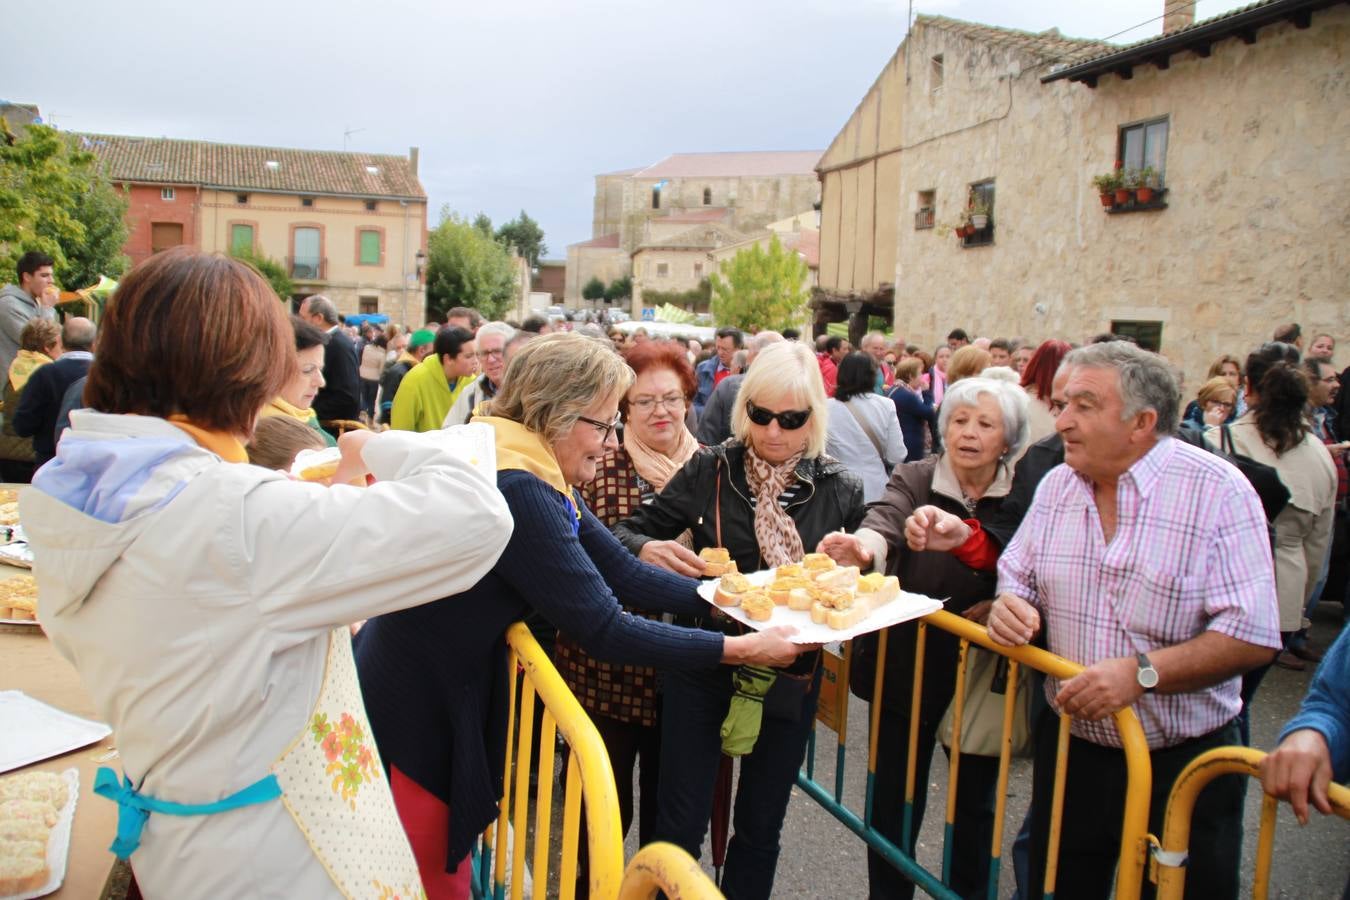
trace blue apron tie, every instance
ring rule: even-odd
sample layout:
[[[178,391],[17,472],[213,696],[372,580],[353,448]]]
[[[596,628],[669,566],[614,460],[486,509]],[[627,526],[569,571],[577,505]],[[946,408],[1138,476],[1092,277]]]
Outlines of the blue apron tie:
[[[96,774],[94,793],[118,803],[119,809],[117,835],[110,849],[119,859],[126,860],[139,846],[142,831],[150,812],[181,816],[208,815],[266,802],[282,796],[282,790],[275,774],[270,774],[251,785],[221,800],[206,804],[182,804],[164,801],[139,793],[133,788],[129,779],[119,783],[117,774],[109,767],[100,767]]]

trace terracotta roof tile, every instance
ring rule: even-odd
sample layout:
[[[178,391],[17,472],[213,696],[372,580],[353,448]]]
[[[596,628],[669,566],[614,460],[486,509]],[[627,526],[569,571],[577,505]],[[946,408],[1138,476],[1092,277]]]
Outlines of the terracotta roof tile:
[[[423,200],[427,197],[408,158],[390,155],[250,146],[161,138],[92,134],[78,134],[82,146],[98,155],[108,165],[109,175],[115,181],[192,184],[236,190],[347,195]]]
[[[617,232],[586,241],[572,244],[568,247],[587,248],[608,248],[617,249],[620,245],[620,236]]]
[[[932,15],[920,14],[915,19],[916,26],[921,24],[964,36],[974,40],[1029,53],[1047,60],[1063,61],[1080,59],[1117,49],[1114,45],[1097,40],[1065,37],[1055,28],[1038,33],[1012,29]]]

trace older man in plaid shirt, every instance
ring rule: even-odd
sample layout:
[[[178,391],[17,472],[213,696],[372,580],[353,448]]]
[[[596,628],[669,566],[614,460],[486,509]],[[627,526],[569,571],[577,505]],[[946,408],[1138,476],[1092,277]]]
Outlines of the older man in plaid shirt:
[[[1273,565],[1264,515],[1256,494],[1241,473],[1217,457],[1170,437],[1177,424],[1179,389],[1166,361],[1123,341],[1085,347],[1065,357],[1067,406],[1055,425],[1065,444],[1065,464],[1045,476],[1024,522],[999,561],[999,595],[989,618],[989,633],[999,643],[1015,645],[1030,641],[1044,626],[1049,650],[1088,667],[1066,682],[1047,678],[1046,692],[1053,708],[1074,717],[1055,890],[1059,897],[1109,897],[1119,845],[1125,780],[1124,757],[1110,715],[1133,705],[1147,736],[1153,771],[1150,829],[1159,834],[1166,798],[1176,776],[1199,752],[1239,742],[1240,674],[1270,661],[1280,646]],[[1236,776],[1217,780],[1201,797],[1192,823],[1187,896],[1237,897],[1244,786]],[[1032,896],[1040,896],[1044,872],[1057,736],[1052,711],[1038,728],[1033,793]]]

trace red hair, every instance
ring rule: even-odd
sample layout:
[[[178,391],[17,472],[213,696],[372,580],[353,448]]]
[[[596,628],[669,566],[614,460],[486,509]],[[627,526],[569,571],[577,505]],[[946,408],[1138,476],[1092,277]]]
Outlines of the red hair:
[[[681,343],[674,341],[647,341],[630,346],[622,355],[637,377],[650,368],[661,368],[670,370],[677,376],[687,404],[692,400],[697,389],[697,381],[693,368],[688,359],[686,349]],[[620,410],[625,420],[628,416],[627,393],[620,401]]]
[[[1023,371],[1020,383],[1022,387],[1034,390],[1037,398],[1048,404],[1051,396],[1053,379],[1065,355],[1071,350],[1071,346],[1063,341],[1051,339],[1043,342],[1035,351]]]

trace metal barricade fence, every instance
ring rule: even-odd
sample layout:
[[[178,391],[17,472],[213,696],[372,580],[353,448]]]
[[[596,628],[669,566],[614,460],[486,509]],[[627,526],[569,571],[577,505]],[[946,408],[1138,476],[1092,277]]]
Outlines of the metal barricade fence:
[[[845,746],[848,728],[848,676],[852,647],[846,643],[842,661],[827,668],[819,719],[838,733],[833,791],[814,780],[816,737],[812,730],[805,770],[798,774],[797,785],[926,893],[938,898],[958,898],[950,888],[951,850],[957,795],[957,776],[961,762],[960,731],[965,699],[966,656],[972,643],[1009,659],[1008,690],[1005,696],[988,892],[990,900],[997,897],[1018,669],[1021,665],[1060,679],[1072,678],[1084,667],[1032,646],[1010,648],[994,643],[982,626],[942,610],[923,617],[918,624],[905,786],[902,844],[909,844],[915,790],[926,790],[926,785],[915,785],[916,754],[927,629],[934,626],[959,638],[943,858],[941,878],[926,869],[873,827],[873,811],[877,803],[899,802],[899,798],[874,797],[878,734],[881,711],[888,632],[879,635],[875,679],[870,710],[868,764],[863,815],[844,805]],[[1123,900],[1140,896],[1149,841],[1147,829],[1151,786],[1151,764],[1145,736],[1134,711],[1128,707],[1113,714],[1125,757],[1127,781],[1115,896]],[[1044,893],[1053,897],[1069,741],[1070,716],[1060,716]]]
[[[536,892],[543,897],[549,883],[556,735],[560,732],[569,749],[565,778],[558,894],[565,900],[574,897],[579,853],[580,813],[585,800],[589,895],[600,900],[617,897],[623,873],[623,841],[615,782],[607,751],[597,730],[525,625],[517,622],[507,630],[510,701],[503,792],[498,821],[481,838],[474,884],[475,896],[505,898],[507,860],[510,853],[510,897],[519,900],[524,892],[527,844],[533,843],[530,872]],[[544,706],[540,727],[537,790],[531,823],[530,775],[532,771],[536,697]]]
[[[1183,896],[1192,813],[1200,793],[1214,779],[1225,774],[1236,774],[1256,778],[1265,753],[1251,748],[1233,746],[1212,749],[1198,756],[1179,775],[1170,792],[1164,817],[1163,836],[1159,847],[1152,852],[1157,869],[1158,900],[1180,900]],[[1260,829],[1258,839],[1253,894],[1254,900],[1265,900],[1268,894],[1278,800],[1263,793]],[[1334,814],[1350,821],[1350,789],[1333,782],[1327,790]]]
[[[643,847],[628,864],[620,889],[619,900],[653,900],[660,891],[668,897],[684,900],[720,900],[723,896],[712,881],[693,858],[681,848],[670,843],[656,842]]]
[[[560,733],[569,750],[565,776],[557,895],[564,900],[575,897],[582,807],[586,817],[588,896],[594,900],[654,897],[657,890],[695,900],[712,900],[723,895],[687,853],[671,844],[653,844],[637,854],[625,875],[623,859],[623,838],[615,782],[607,750],[598,731],[526,626],[518,621],[507,630],[510,702],[503,790],[498,821],[483,834],[475,857],[472,881],[474,897],[506,898],[508,860],[511,874],[509,889],[512,900],[520,900],[524,894],[527,847],[534,895],[548,896],[550,862],[554,836],[553,801],[556,735]],[[537,743],[534,734],[536,701],[543,704]],[[531,769],[538,772],[536,797],[530,798]],[[532,755],[538,746],[537,770]]]

